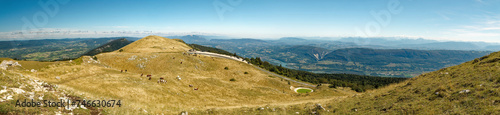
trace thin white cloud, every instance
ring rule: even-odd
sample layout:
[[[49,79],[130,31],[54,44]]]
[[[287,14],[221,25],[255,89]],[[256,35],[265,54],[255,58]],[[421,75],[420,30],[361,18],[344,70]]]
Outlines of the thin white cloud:
[[[456,38],[469,41],[477,41],[482,40],[480,41],[496,42],[500,43],[500,14],[492,14],[487,12],[483,15],[474,18],[475,20],[476,21],[472,23],[473,24],[457,26],[459,27],[452,29],[447,30],[449,31],[444,32],[447,36]]]
[[[0,41],[24,40],[45,39],[49,39],[72,38],[87,38],[110,37],[121,37],[125,36],[130,37],[144,37],[150,35],[171,36],[194,35],[219,35],[211,33],[203,32],[199,32],[167,31],[162,31],[140,30],[134,30],[104,31],[86,30],[55,28],[43,28],[36,31],[30,31],[23,34],[20,30],[11,32],[0,32]]]

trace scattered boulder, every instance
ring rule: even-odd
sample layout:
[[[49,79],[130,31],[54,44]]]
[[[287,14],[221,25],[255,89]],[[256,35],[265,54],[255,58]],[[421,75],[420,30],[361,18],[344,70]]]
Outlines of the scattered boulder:
[[[178,115],[188,115],[188,112],[187,111],[183,111]]]
[[[6,90],[7,87],[5,86],[1,86],[5,89],[1,90],[0,89],[0,94],[7,92],[7,88]]]
[[[80,108],[85,109],[87,109],[84,105],[80,105]]]
[[[469,93],[471,91],[468,89],[464,89],[466,90],[459,91],[459,93]]]
[[[22,66],[22,65],[15,61],[9,60],[11,61],[5,60],[0,63],[0,68],[5,70],[9,67]]]
[[[43,100],[44,95],[42,95],[38,97],[39,100]]]
[[[127,59],[131,61],[136,59],[137,57],[138,56],[134,55],[129,58]]]
[[[318,103],[317,105],[316,103],[316,110],[327,110],[325,108],[321,106],[322,105]]]
[[[11,88],[11,90],[17,94],[25,93],[25,91],[21,89],[17,88]]]
[[[13,100],[12,96],[13,97],[12,95],[8,95],[6,96],[2,99],[9,100]]]
[[[61,111],[57,111],[56,113],[55,111],[55,115],[62,115],[62,112]]]

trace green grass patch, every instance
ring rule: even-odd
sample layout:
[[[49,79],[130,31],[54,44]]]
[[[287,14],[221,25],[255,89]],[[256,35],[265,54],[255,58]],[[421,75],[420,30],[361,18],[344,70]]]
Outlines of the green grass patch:
[[[313,91],[309,89],[308,89],[299,89],[298,88],[297,93],[308,93]]]

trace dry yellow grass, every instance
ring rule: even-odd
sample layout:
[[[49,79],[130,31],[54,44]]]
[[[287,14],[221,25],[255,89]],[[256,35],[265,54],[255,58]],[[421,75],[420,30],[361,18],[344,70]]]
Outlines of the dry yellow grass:
[[[0,62],[4,60],[12,60],[14,59],[8,58],[0,58]]]
[[[148,36],[129,45],[123,48],[122,52],[117,51],[95,55],[100,63],[94,63],[92,57],[85,56],[81,58],[83,63],[79,64],[75,62],[62,62],[54,64],[40,70],[36,75],[32,72],[32,76],[50,83],[59,85],[61,89],[65,89],[74,95],[89,99],[110,100],[122,100],[123,107],[105,108],[106,112],[113,114],[146,114],[177,113],[184,111],[201,111],[212,108],[228,108],[251,107],[266,105],[284,105],[304,103],[310,102],[316,100],[328,100],[334,97],[342,96],[353,92],[327,88],[316,89],[314,93],[304,94],[298,94],[289,89],[288,82],[276,77],[268,77],[269,75],[247,64],[232,60],[195,55],[184,54],[190,47],[178,41],[166,38],[162,38],[157,36]],[[167,84],[158,84],[157,81],[161,77],[166,78]],[[145,76],[149,74],[153,75],[152,80],[148,80]],[[176,80],[176,76],[180,76],[183,80]],[[126,72],[120,73],[121,70],[129,70]],[[230,81],[233,77],[237,81]],[[193,90],[193,88],[199,88],[199,90]],[[223,69],[226,67],[230,68],[227,70]],[[248,71],[248,75],[243,73]],[[141,78],[140,74],[145,74]],[[162,47],[159,49],[154,46]],[[195,87],[188,87],[192,85]]]
[[[177,40],[171,39],[170,39],[158,36],[151,35],[137,41],[122,48],[120,49],[123,49],[123,52],[144,53],[161,52],[183,52],[188,50],[191,49],[189,46],[184,43],[176,41]]]
[[[38,70],[42,68],[46,67],[53,64],[57,63],[59,62],[46,62],[30,61],[18,61],[18,63],[22,65],[22,67],[29,70],[33,69]]]
[[[399,114],[496,114],[500,114],[500,52],[496,52],[484,57],[459,65],[446,68],[419,76],[403,82],[363,93],[344,97],[339,97],[342,99],[332,99],[325,102],[319,102],[326,110],[318,109],[315,103],[306,103],[283,106],[268,106],[261,110],[257,107],[213,110],[195,111],[195,114],[246,114],[250,115],[255,114],[271,115],[284,114],[319,114]]]
[[[332,101],[327,104],[330,110],[335,111],[329,113],[342,114],[500,114],[500,56],[500,52],[496,52],[482,58],[467,62],[460,65],[454,66],[418,76],[402,83],[394,84],[384,88],[366,92],[361,95],[350,97],[340,101]]]
[[[14,60],[10,58],[0,58],[0,62],[2,62],[4,60],[12,60],[18,62],[22,66],[21,68],[30,70],[33,69],[38,70],[40,69],[56,63],[58,62],[47,62],[31,61],[26,61]]]
[[[198,56],[184,54],[190,47],[181,42],[171,39],[154,36],[149,36],[123,48],[122,52],[118,51],[100,54],[94,57],[100,61],[94,64],[93,57],[85,56],[74,62],[41,63],[28,61],[20,63],[24,66],[31,66],[40,70],[36,73],[31,73],[23,70],[16,73],[26,74],[59,86],[71,94],[87,99],[111,100],[122,100],[122,107],[104,108],[106,113],[115,114],[176,114],[182,111],[198,114],[296,114],[310,114],[314,113],[329,114],[500,114],[500,71],[500,52],[459,65],[424,74],[404,82],[359,94],[347,89],[338,89],[328,88],[326,84],[312,93],[304,94],[298,94],[289,89],[290,85],[276,77],[271,77],[266,73],[258,70],[249,65],[237,61],[203,56]],[[161,76],[167,80],[166,84],[155,83]],[[315,103],[321,103],[325,111],[317,109]],[[152,80],[148,80],[145,76],[149,74],[153,75]],[[178,75],[183,80],[175,80]],[[129,70],[122,74],[120,70]],[[233,77],[236,81],[230,81]],[[200,88],[196,91],[192,88]],[[140,74],[145,74],[141,78]]]

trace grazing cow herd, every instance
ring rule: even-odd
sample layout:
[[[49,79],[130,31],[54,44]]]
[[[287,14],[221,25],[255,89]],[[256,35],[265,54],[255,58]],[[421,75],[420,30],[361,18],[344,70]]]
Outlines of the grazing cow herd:
[[[161,76],[157,82],[159,84],[163,84],[161,83],[165,84],[168,82],[162,77]],[[152,76],[153,75],[149,74],[145,76],[149,79],[147,80],[150,80],[152,79]],[[178,76],[175,78],[180,81],[182,79],[180,78],[182,77]],[[197,91],[199,89],[197,88],[193,88],[193,90]],[[189,84],[189,87],[195,87],[191,84]],[[142,77],[144,74],[141,73],[140,77]]]
[[[167,80],[162,77],[161,76],[157,82],[159,84],[166,84],[167,82]],[[148,80],[152,80],[152,76],[153,75],[150,74],[146,75],[146,76]],[[183,55],[191,55],[197,57],[197,55],[195,54],[183,53]],[[127,70],[120,70],[121,73],[125,73],[123,72],[127,73]],[[180,78],[182,77],[178,76],[175,78],[180,81],[182,79]],[[140,77],[142,77],[145,75],[142,73],[141,72]],[[193,85],[189,84],[189,87],[194,87]],[[198,88],[193,88],[193,90],[198,90]],[[184,63],[181,60],[180,64]],[[175,57],[172,57],[172,59],[175,59]],[[194,51],[196,50],[192,49],[189,51],[193,50]],[[212,58],[214,61],[213,57]]]

